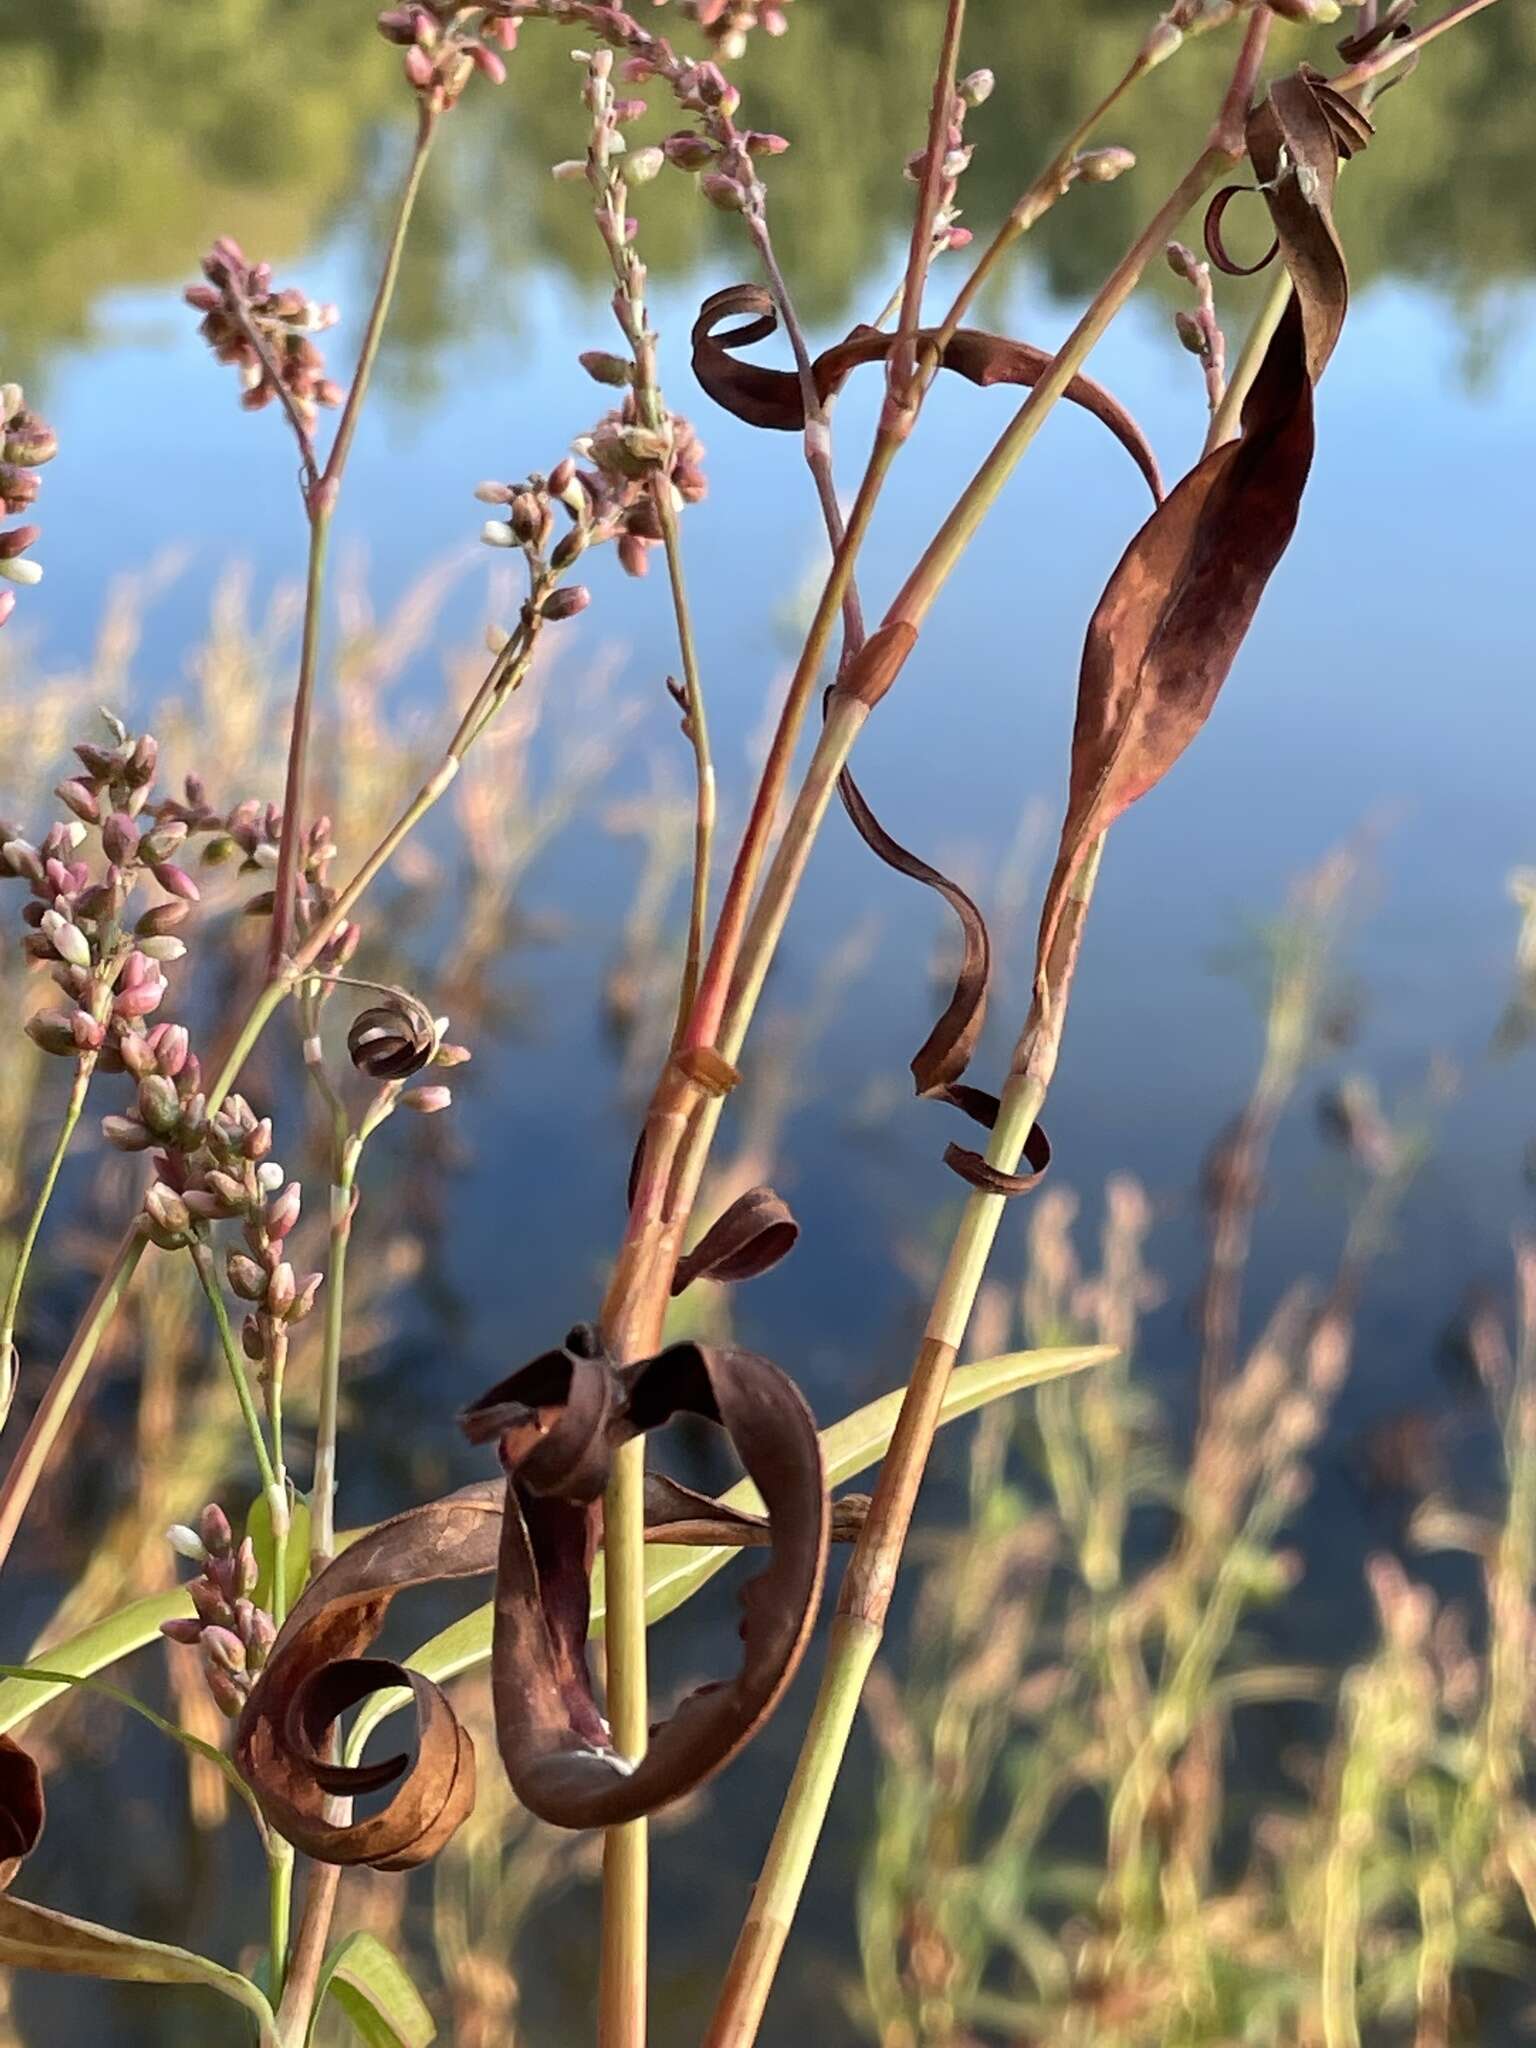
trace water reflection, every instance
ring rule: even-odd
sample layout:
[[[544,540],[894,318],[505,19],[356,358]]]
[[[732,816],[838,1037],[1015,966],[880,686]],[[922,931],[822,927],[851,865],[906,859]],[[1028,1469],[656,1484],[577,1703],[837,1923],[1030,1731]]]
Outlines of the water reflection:
[[[406,116],[365,5],[316,7],[303,0],[201,0],[195,5],[126,0],[19,0],[0,24],[0,126],[25,168],[0,221],[0,339],[9,375],[30,376],[67,345],[91,345],[99,301],[114,287],[179,282],[193,252],[236,223],[247,245],[287,258],[344,226],[352,235],[371,224],[387,186],[383,161],[399,149]],[[785,261],[810,318],[836,319],[909,205],[899,164],[923,133],[931,10],[919,0],[871,8],[864,0],[804,0],[788,37],[756,39],[740,71],[749,118],[794,139],[769,176]],[[1528,190],[1536,163],[1536,137],[1509,79],[1528,74],[1536,52],[1536,16],[1509,5],[1443,45],[1390,105],[1367,181],[1346,179],[1342,213],[1356,276],[1429,276],[1467,300],[1536,269],[1536,215],[1498,197]],[[525,34],[509,92],[471,94],[453,122],[408,268],[394,350],[423,372],[443,346],[500,324],[516,337],[520,292],[550,266],[595,283],[601,250],[547,172],[580,138],[568,52],[578,33],[534,23]],[[1092,6],[1043,10],[981,0],[970,11],[966,58],[995,70],[998,89],[969,129],[978,149],[963,192],[970,221],[995,222],[1064,125],[1116,78],[1147,21],[1146,0],[1095,0]],[[1212,104],[1226,56],[1219,36],[1193,43],[1134,95],[1106,137],[1134,147],[1144,175],[1100,190],[1049,219],[1035,239],[1053,291],[1074,294],[1092,285],[1138,227],[1146,190],[1171,184]],[[645,196],[647,258],[660,276],[686,274],[734,235],[696,201],[691,180],[669,172]],[[1276,55],[1329,58],[1327,38],[1282,29]],[[659,107],[650,122],[658,134],[673,124]]]

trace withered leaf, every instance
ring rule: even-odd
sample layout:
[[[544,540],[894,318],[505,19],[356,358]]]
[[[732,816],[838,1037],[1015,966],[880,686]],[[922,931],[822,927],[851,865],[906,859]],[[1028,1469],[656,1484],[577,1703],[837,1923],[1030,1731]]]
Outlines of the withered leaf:
[[[945,1163],[970,1185],[984,1192],[1009,1197],[1027,1194],[1040,1182],[1050,1163],[1052,1149],[1043,1128],[1036,1123],[1031,1128],[1024,1145],[1024,1156],[1030,1168],[1028,1174],[1008,1173],[992,1165],[981,1153],[950,1143],[944,1154]]]
[[[1313,452],[1313,389],[1337,341],[1348,303],[1347,271],[1331,213],[1339,158],[1362,147],[1372,131],[1363,115],[1307,68],[1276,82],[1247,120],[1247,150],[1295,290],[1242,408],[1240,436],[1204,456],[1139,530],[1114,571],[1089,626],[1081,665],[1066,817],[1043,911],[1036,983],[1048,998],[1046,967],[1075,874],[1098,835],[1163,777],[1204,725],[1294,527]]]
[[[8,1889],[24,1860],[38,1844],[44,1827],[46,1808],[41,1772],[33,1758],[9,1736],[0,1736],[0,1893]]]
[[[744,360],[736,352],[771,336],[779,323],[771,294],[759,285],[745,283],[723,288],[706,299],[694,323],[692,339],[694,374],[710,398],[747,424],[775,430],[798,431],[805,426],[803,395],[798,373]],[[982,387],[998,384],[1032,387],[1051,366],[1053,353],[1010,338],[975,329],[959,329],[946,346],[939,365]],[[1064,396],[1099,419],[1131,455],[1155,496],[1162,495],[1157,460],[1134,417],[1103,387],[1088,377],[1076,376],[1066,386]],[[862,323],[814,360],[811,373],[823,404],[838,392],[855,369],[887,359],[898,335]],[[743,314],[745,323],[721,333],[722,322]],[[935,337],[932,329],[916,335],[918,349]]]
[[[911,1063],[918,1096],[950,1102],[989,1126],[997,1112],[997,1097],[959,1086],[983,1030],[991,966],[990,942],[984,918],[975,902],[953,879],[905,847],[884,829],[850,772],[839,776],[839,795],[855,829],[883,862],[942,896],[960,922],[963,951],[952,997]],[[716,401],[749,424],[786,431],[804,428],[804,396],[796,373],[743,360],[737,352],[773,334],[778,319],[771,295],[760,286],[745,284],[722,289],[705,301],[693,329],[693,361],[698,380]],[[997,335],[963,328],[947,343],[940,365],[980,385],[1035,385],[1054,360],[1050,352]],[[1101,385],[1078,375],[1063,394],[1101,420],[1130,453],[1156,500],[1161,498],[1161,478],[1153,452],[1133,418]],[[909,652],[915,636],[909,622],[892,621],[871,639],[836,686],[873,704]],[[897,337],[863,325],[815,360],[812,376],[823,402],[834,395],[857,366],[885,359]],[[722,325],[739,315],[743,322],[722,333]],[[952,1147],[959,1161],[977,1156]]]
[[[698,1277],[722,1282],[738,1282],[763,1274],[788,1254],[799,1236],[799,1226],[785,1201],[767,1186],[755,1186],[736,1198],[689,1252],[679,1260],[670,1293],[678,1296]]]
[[[288,1617],[236,1728],[236,1758],[270,1825],[309,1855],[334,1863],[404,1870],[436,1854],[474,1803],[474,1749],[437,1685],[391,1660],[368,1655],[395,1594],[415,1585],[497,1571],[493,1674],[499,1744],[514,1788],[530,1810],[561,1826],[598,1826],[639,1816],[684,1795],[738,1751],[765,1718],[799,1662],[819,1597],[831,1524],[843,1540],[856,1535],[868,1503],[853,1496],[829,1516],[816,1426],[793,1384],[767,1361],[735,1348],[681,1344],[637,1365],[615,1369],[590,1326],[579,1325],[562,1344],[503,1380],[464,1414],[471,1441],[496,1443],[507,1475],[398,1515],[360,1538],[311,1584]],[[647,1540],[769,1547],[768,1568],[744,1586],[744,1651],[737,1678],[696,1692],[658,1732],[644,1761],[632,1770],[614,1754],[585,1666],[590,1574],[600,1532],[600,1501],[616,1448],[684,1411],[723,1426],[764,1499],[767,1517],[747,1514],[653,1474],[646,1479]],[[335,1763],[330,1750],[336,1721],[371,1693],[408,1686],[416,1713],[416,1751],[356,1767]],[[347,1824],[333,1818],[328,1800],[397,1788],[379,1812]]]
[[[414,1586],[493,1570],[500,1538],[501,1488],[485,1482],[384,1521],[348,1548],[307,1587],[282,1629],[236,1726],[235,1757],[271,1826],[305,1853],[322,1861],[392,1870],[409,1868],[434,1856],[473,1809],[475,1752],[439,1687],[391,1660],[366,1656],[397,1593]],[[330,1733],[341,1714],[372,1692],[399,1686],[411,1689],[417,1724],[417,1752],[350,1769],[330,1760]],[[333,1818],[328,1799],[378,1791],[393,1783],[399,1788],[379,1811],[350,1823]]]
[[[636,1819],[686,1795],[730,1760],[761,1726],[792,1676],[808,1639],[825,1572],[829,1510],[815,1422],[793,1383],[766,1359],[735,1347],[680,1343],[636,1364],[617,1369],[602,1353],[594,1332],[581,1325],[566,1342],[492,1388],[463,1418],[472,1441],[495,1440],[508,1477],[494,1607],[492,1673],[498,1744],[514,1791],[529,1811],[558,1826],[594,1828]],[[619,1758],[593,1695],[586,1660],[590,1571],[600,1523],[599,1500],[618,1446],[684,1412],[723,1427],[767,1508],[769,1556],[766,1568],[743,1586],[742,1659],[735,1677],[697,1688],[652,1733],[643,1759]]]

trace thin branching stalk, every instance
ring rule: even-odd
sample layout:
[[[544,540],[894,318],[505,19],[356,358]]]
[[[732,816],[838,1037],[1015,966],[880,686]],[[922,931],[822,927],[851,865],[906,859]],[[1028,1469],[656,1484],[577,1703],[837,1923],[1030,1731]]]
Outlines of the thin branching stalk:
[[[209,1247],[199,1241],[189,1248],[198,1279],[213,1317],[220,1344],[271,1513],[274,1538],[274,1565],[272,1593],[273,1618],[281,1625],[286,1609],[285,1561],[288,1507],[280,1444],[275,1458],[269,1448],[240,1348],[233,1331]]]
[[[46,1390],[0,1487],[0,1569],[4,1565],[53,1447],[102,1340],[128,1290],[149,1240],[141,1218],[136,1217],[123,1237]]]
[[[294,700],[269,951],[269,974],[275,979],[288,952],[294,916],[298,853],[303,834],[308,742],[316,679],[329,531],[347,463],[385,329],[414,208],[436,130],[437,116],[428,99],[419,101],[417,133],[353,378],[323,473],[306,491],[310,536],[300,668]],[[280,376],[274,380],[286,399]]]
[[[66,1155],[82,1113],[97,1057],[93,1051],[80,1054],[60,1127],[17,1250],[0,1319],[0,1429],[4,1425],[14,1398],[16,1383],[15,1330],[28,1268]]]

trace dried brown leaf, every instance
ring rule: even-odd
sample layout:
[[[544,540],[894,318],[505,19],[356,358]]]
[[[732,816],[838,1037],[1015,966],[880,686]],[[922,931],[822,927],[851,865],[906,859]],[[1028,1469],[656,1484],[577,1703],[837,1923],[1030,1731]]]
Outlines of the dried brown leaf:
[[[749,425],[795,432],[805,426],[802,388],[797,373],[743,360],[737,352],[769,337],[779,324],[772,296],[761,286],[745,283],[718,290],[703,303],[693,328],[693,368],[698,381],[713,400]],[[959,329],[947,344],[939,364],[981,387],[999,384],[1031,387],[1047,372],[1054,358],[1050,351],[981,330]],[[1128,451],[1156,496],[1162,495],[1157,460],[1135,419],[1106,389],[1090,378],[1077,375],[1068,384],[1063,395],[1098,418]],[[872,326],[861,325],[814,360],[811,372],[823,403],[835,395],[857,367],[886,360],[899,337]],[[919,353],[934,340],[934,330],[923,330],[914,338]],[[743,324],[721,333],[721,324],[737,315],[746,316]]]
[[[768,1186],[756,1186],[737,1197],[678,1264],[670,1292],[679,1296],[695,1279],[706,1278],[721,1282],[736,1282],[756,1277],[778,1263],[794,1247],[800,1229],[787,1204]]]
[[[1313,452],[1313,389],[1337,341],[1348,304],[1347,269],[1331,215],[1338,160],[1363,146],[1371,131],[1365,116],[1305,67],[1278,81],[1249,117],[1246,140],[1257,183],[1265,198],[1295,291],[1243,406],[1240,436],[1204,457],[1146,522],[1116,566],[1088,629],[1080,677],[1066,819],[1043,913],[1036,973],[1042,997],[1048,997],[1047,963],[1077,869],[1098,836],[1165,774],[1203,727],[1294,527]]]
[[[0,1892],[7,1890],[25,1860],[38,1843],[45,1825],[46,1806],[41,1773],[34,1759],[9,1736],[0,1736]]]
[[[494,1611],[492,1668],[498,1742],[512,1787],[529,1811],[559,1826],[594,1828],[639,1818],[688,1794],[734,1756],[760,1727],[793,1675],[810,1633],[824,1575],[830,1520],[820,1448],[811,1414],[792,1382],[765,1359],[734,1347],[681,1343],[631,1367],[615,1368],[584,1325],[557,1351],[546,1354],[493,1388],[464,1418],[473,1441],[496,1440],[508,1479]],[[685,1412],[722,1426],[765,1501],[770,1542],[768,1565],[743,1586],[742,1659],[735,1677],[696,1689],[652,1735],[638,1762],[618,1757],[594,1698],[586,1663],[590,1570],[598,1532],[598,1502],[619,1445]]]

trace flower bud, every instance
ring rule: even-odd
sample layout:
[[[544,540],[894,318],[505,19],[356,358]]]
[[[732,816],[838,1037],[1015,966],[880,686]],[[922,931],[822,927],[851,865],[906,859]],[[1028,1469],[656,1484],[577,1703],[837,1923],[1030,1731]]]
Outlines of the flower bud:
[[[69,779],[57,786],[54,793],[76,816],[88,824],[95,824],[99,821],[100,807],[96,795],[85,782],[77,779]]]
[[[171,935],[145,937],[141,941],[140,948],[145,955],[159,962],[172,963],[184,957],[187,951],[186,943],[178,937]]]
[[[1139,56],[1140,63],[1146,69],[1155,68],[1177,52],[1182,45],[1184,38],[1182,30],[1170,20],[1164,19],[1155,24],[1144,41]]]
[[[167,1236],[180,1239],[192,1226],[192,1216],[181,1196],[162,1182],[156,1181],[147,1192],[144,1199],[144,1212],[155,1226]]]
[[[590,602],[590,591],[583,585],[573,585],[556,590],[543,600],[540,610],[545,619],[554,622],[566,620],[575,616],[587,608]]]
[[[241,1342],[243,1353],[252,1363],[261,1364],[266,1361],[266,1345],[260,1324],[255,1316],[248,1315],[243,1321],[241,1331]]]
[[[1329,25],[1339,20],[1341,10],[1336,0],[1265,0],[1271,12],[1293,23],[1320,26]]]
[[[166,1540],[177,1554],[201,1566],[208,1561],[208,1551],[199,1533],[186,1525],[174,1524],[165,1531]]]
[[[401,1106],[412,1110],[421,1115],[435,1114],[449,1107],[452,1100],[451,1089],[442,1085],[424,1085],[408,1092],[401,1098]]]
[[[199,1529],[202,1540],[209,1553],[218,1557],[228,1556],[233,1546],[233,1531],[227,1515],[216,1503],[209,1503],[204,1509],[199,1519]]]
[[[88,969],[91,964],[91,952],[89,943],[84,933],[56,910],[45,912],[41,927],[56,954],[71,965],[83,969]]]
[[[746,194],[736,178],[725,172],[709,171],[700,178],[700,189],[706,199],[719,210],[729,212],[741,212],[746,205]]]
[[[226,1262],[226,1271],[230,1286],[237,1296],[249,1302],[260,1302],[266,1294],[267,1278],[265,1270],[253,1259],[243,1252],[231,1251]]]
[[[140,832],[133,820],[123,813],[115,813],[108,817],[102,827],[102,845],[108,859],[120,867],[135,859],[140,843]]]
[[[58,1056],[70,1056],[78,1050],[73,1032],[73,1016],[79,1013],[58,1009],[48,1009],[36,1013],[27,1019],[24,1027],[28,1036],[43,1052]]]
[[[288,1262],[282,1261],[274,1269],[267,1284],[266,1293],[266,1306],[269,1313],[278,1318],[282,1318],[292,1306],[297,1292],[294,1270]]]
[[[24,468],[33,468],[44,465],[56,455],[58,443],[53,429],[36,414],[23,410],[8,423],[0,456],[4,463]]]
[[[181,1103],[173,1081],[158,1073],[151,1073],[140,1080],[137,1099],[139,1114],[146,1126],[158,1137],[167,1138],[175,1133],[181,1121]]]
[[[1192,354],[1203,359],[1208,351],[1208,342],[1203,326],[1196,316],[1180,308],[1174,315],[1174,322],[1178,337],[1184,347]]]
[[[87,1011],[78,1008],[70,1015],[70,1024],[75,1047],[82,1052],[99,1052],[105,1043],[106,1035],[105,1027]]]
[[[630,152],[625,167],[625,174],[630,184],[644,184],[652,180],[664,166],[666,159],[663,149],[655,144]]]
[[[692,131],[682,130],[667,136],[660,147],[667,162],[680,169],[691,172],[703,170],[714,161],[717,152],[714,144]]]
[[[960,80],[957,87],[959,96],[967,107],[973,109],[983,104],[992,94],[995,84],[995,76],[989,68],[979,68]]]
[[[551,166],[551,175],[557,182],[572,182],[583,179],[587,176],[588,167],[586,159],[567,159]]]
[[[511,527],[507,522],[499,520],[485,521],[480,530],[479,538],[483,544],[498,548],[510,548],[516,546],[516,538]]]
[[[269,1236],[277,1240],[285,1238],[298,1222],[302,1205],[302,1191],[298,1182],[290,1182],[279,1197],[269,1207],[266,1214],[266,1225]]]
[[[237,1594],[243,1598],[253,1594],[259,1578],[259,1567],[254,1545],[251,1537],[245,1536],[234,1556],[233,1578]]]
[[[1078,177],[1089,182],[1111,182],[1134,167],[1136,160],[1133,152],[1121,146],[1108,146],[1079,153],[1073,160],[1072,167]]]
[[[580,353],[578,360],[587,374],[600,384],[616,387],[626,387],[631,380],[632,365],[624,358],[606,351],[591,350]]]
[[[200,892],[196,883],[184,869],[168,861],[154,863],[152,870],[155,880],[171,895],[190,903],[197,903],[200,898]]]
[[[245,1646],[232,1629],[214,1623],[203,1631],[202,1646],[205,1655],[216,1668],[232,1673],[244,1673],[246,1661]]]
[[[295,1299],[287,1315],[287,1321],[291,1324],[299,1322],[309,1315],[313,1308],[324,1277],[322,1273],[316,1271],[308,1274],[299,1282]]]
[[[187,1646],[200,1645],[204,1624],[194,1617],[178,1617],[159,1623],[160,1633],[170,1641]]]
[[[116,1149],[129,1153],[147,1150],[154,1141],[146,1127],[136,1118],[119,1115],[109,1115],[103,1118],[101,1127],[104,1139]]]

